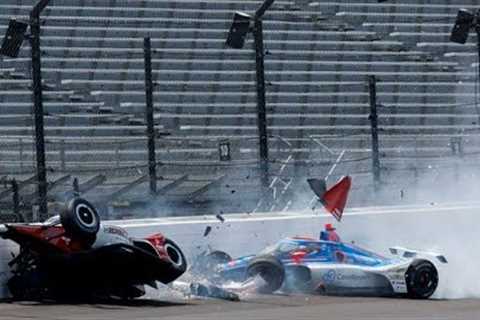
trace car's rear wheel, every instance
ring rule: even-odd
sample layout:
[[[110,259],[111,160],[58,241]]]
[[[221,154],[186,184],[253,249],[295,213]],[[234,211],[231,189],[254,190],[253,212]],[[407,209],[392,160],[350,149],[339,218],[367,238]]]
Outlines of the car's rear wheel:
[[[253,259],[250,263],[247,269],[247,277],[250,278],[260,277],[263,281],[262,283],[257,286],[257,291],[261,293],[269,294],[279,289],[282,285],[285,279],[285,271],[284,267],[280,261],[274,256],[267,255],[265,256],[260,256]]]
[[[407,297],[414,299],[428,299],[435,291],[437,287],[438,283],[438,273],[436,268],[430,261],[426,260],[420,260],[420,259],[412,262],[408,269],[406,273],[407,293]]]
[[[74,198],[68,202],[68,204],[60,214],[60,219],[65,231],[68,236],[79,240],[89,245],[93,244],[96,238],[97,233],[100,227],[100,218],[94,206],[84,199],[78,198]]]

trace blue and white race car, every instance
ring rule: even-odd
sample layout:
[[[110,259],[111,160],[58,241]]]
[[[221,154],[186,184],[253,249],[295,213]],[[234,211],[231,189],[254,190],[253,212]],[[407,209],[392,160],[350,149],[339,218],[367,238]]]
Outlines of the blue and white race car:
[[[339,241],[319,240],[307,238],[286,238],[274,245],[265,249],[258,254],[232,259],[226,253],[219,251],[211,252],[204,261],[210,266],[203,271],[208,271],[208,278],[218,284],[230,281],[246,282],[250,279],[259,279],[256,290],[262,293],[271,293],[278,290],[287,291],[298,291],[330,295],[367,296],[399,296],[417,299],[428,299],[435,291],[439,282],[438,267],[447,262],[444,256],[433,253],[415,251],[402,248],[389,248],[394,257],[387,258],[351,244]]]

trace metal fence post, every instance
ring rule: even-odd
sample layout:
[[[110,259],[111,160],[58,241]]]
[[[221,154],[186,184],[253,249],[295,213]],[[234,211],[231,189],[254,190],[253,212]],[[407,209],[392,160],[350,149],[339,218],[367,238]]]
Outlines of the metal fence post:
[[[120,166],[120,143],[121,142],[117,141],[115,143],[115,157],[116,167],[119,168]]]
[[[24,165],[24,161],[23,156],[24,158],[24,152],[23,139],[21,138],[19,138],[19,157],[20,169],[23,174]]]
[[[64,173],[66,170],[66,156],[65,143],[65,139],[61,139],[60,144],[60,155],[61,169]]]
[[[150,183],[150,194],[156,194],[157,190],[156,164],[155,143],[155,136],[153,99],[153,85],[152,76],[151,53],[151,40],[147,36],[144,40],[144,53],[145,75],[146,110],[145,114],[146,120],[147,129],[148,149],[148,163]]]
[[[13,210],[18,220],[18,222],[24,222],[23,216],[20,213],[20,207],[19,188],[16,179],[13,179],[11,182],[12,187],[12,191],[13,199],[12,197],[13,203]]]
[[[73,193],[74,197],[78,197],[80,196],[80,192],[79,181],[77,177],[75,177],[73,181]]]
[[[375,191],[379,191],[380,179],[380,166],[379,153],[378,130],[378,125],[377,104],[376,81],[376,77],[372,75],[368,77],[369,83],[370,109],[369,119],[371,123],[372,149],[372,164],[374,183],[374,187]]]

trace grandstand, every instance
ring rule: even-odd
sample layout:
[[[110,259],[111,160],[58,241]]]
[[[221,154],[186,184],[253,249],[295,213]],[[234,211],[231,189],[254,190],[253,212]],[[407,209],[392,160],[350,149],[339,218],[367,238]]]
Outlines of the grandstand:
[[[261,2],[250,0],[138,0],[80,1],[54,0],[42,14],[42,58],[47,166],[51,200],[61,199],[71,193],[73,179],[77,176],[83,195],[105,205],[104,212],[127,214],[134,207],[144,215],[254,211],[261,197],[260,185],[253,40],[250,35],[243,49],[226,48],[225,41],[234,11],[254,12]],[[347,173],[353,175],[357,191],[351,200],[354,204],[368,204],[381,198],[373,194],[371,165],[370,110],[367,76],[374,75],[378,78],[377,90],[382,178],[382,203],[398,202],[398,193],[434,169],[454,176],[458,167],[474,167],[479,123],[475,35],[464,47],[448,41],[458,8],[478,9],[476,2],[468,0],[410,0],[379,3],[372,0],[327,1],[276,1],[264,16],[265,59],[268,125],[273,204],[266,209],[308,208],[301,195],[305,176],[323,176],[337,163],[331,178]],[[10,200],[11,188],[7,181],[14,177],[22,182],[21,197],[28,208],[35,192],[35,156],[29,45],[25,43],[18,58],[0,57],[0,173],[5,183],[0,191],[0,201]],[[145,136],[145,99],[143,57],[143,37],[152,37],[155,121],[157,149],[159,195],[153,199],[148,194],[147,142]],[[3,0],[0,5],[0,34],[4,34],[11,18],[26,20],[35,1]],[[219,161],[218,144],[226,139],[231,143],[232,161]]]

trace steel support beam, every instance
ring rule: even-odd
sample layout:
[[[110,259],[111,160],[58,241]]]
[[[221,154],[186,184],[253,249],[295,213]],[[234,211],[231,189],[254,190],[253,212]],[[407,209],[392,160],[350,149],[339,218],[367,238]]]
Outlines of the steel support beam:
[[[56,187],[65,183],[71,179],[71,175],[67,174],[69,175],[65,175],[54,181],[48,184],[47,191],[49,191]]]
[[[72,186],[72,190],[64,192],[63,195],[67,198],[71,197],[71,196],[75,197],[79,197],[82,194],[87,192],[102,184],[107,180],[105,176],[100,174],[101,175],[97,175],[82,183],[79,182],[78,178],[74,178]]]
[[[153,95],[152,67],[151,60],[151,40],[147,36],[144,40],[144,57],[145,79],[146,107],[145,115],[147,128],[148,148],[148,166],[149,170],[150,192],[154,196],[157,191],[156,160],[155,147],[155,135],[154,118]]]
[[[21,182],[17,182],[17,190],[19,191],[25,187],[33,183],[37,180],[37,176],[33,176]],[[13,188],[10,188],[0,193],[0,200],[10,195],[10,193],[14,192]]]
[[[158,190],[156,195],[159,196],[164,195],[168,192],[176,188],[188,179],[189,175],[184,175],[174,181],[166,185],[159,190]]]
[[[102,175],[97,175],[93,177],[85,182],[78,185],[78,191],[80,194],[85,193],[102,184],[107,180],[106,176]]]
[[[49,4],[50,0],[40,0],[34,7],[31,13],[32,15],[39,16],[41,12],[45,9],[48,4]]]
[[[47,188],[46,191],[48,196],[48,192],[52,190],[56,187],[60,185],[64,184],[69,180],[71,179],[71,175],[64,175],[56,180],[47,184]],[[27,194],[22,196],[23,199],[27,201],[32,201],[32,199],[36,199],[36,193],[32,193],[34,194]],[[47,218],[45,217],[39,217],[42,218]]]
[[[143,183],[148,180],[149,176],[145,175],[141,177],[116,191],[107,196],[106,197],[104,201],[105,203],[110,202],[115,199],[126,193],[127,193],[137,186]]]
[[[47,180],[45,155],[44,118],[42,88],[41,63],[40,36],[40,13],[48,4],[49,0],[40,0],[30,13],[30,25],[31,33],[30,37],[31,49],[32,78],[35,128],[36,150],[37,178],[38,187],[39,211],[40,219],[43,220],[48,214],[47,201]]]
[[[260,19],[269,8],[273,5],[274,1],[275,0],[265,0],[260,7],[256,10],[255,15],[255,19]]]
[[[187,196],[189,202],[193,201],[196,198],[201,195],[205,193],[212,188],[213,188],[220,185],[225,179],[226,177],[226,175],[224,175],[209,183],[193,192]]]
[[[375,191],[378,191],[380,183],[380,165],[379,152],[378,129],[377,101],[376,84],[376,76],[368,76],[369,87],[370,107],[370,112],[369,119],[371,123],[372,149],[372,168],[373,172],[374,184]]]

